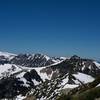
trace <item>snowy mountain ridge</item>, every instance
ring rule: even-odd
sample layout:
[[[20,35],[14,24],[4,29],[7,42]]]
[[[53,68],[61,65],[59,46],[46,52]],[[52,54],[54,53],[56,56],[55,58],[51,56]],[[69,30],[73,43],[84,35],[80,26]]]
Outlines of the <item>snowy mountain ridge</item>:
[[[60,58],[53,57],[49,57],[45,55],[41,54],[36,54],[32,55],[28,54],[21,54],[17,55],[8,53],[1,53],[0,56],[0,99],[5,98],[15,98],[15,100],[17,100],[16,96],[17,97],[27,97],[27,94],[35,96],[36,99],[43,100],[56,100],[57,96],[59,96],[61,91],[64,90],[68,89],[72,89],[88,83],[93,81],[97,78],[96,77],[100,75],[100,64],[94,60],[81,58],[75,55],[71,57],[68,59],[64,57],[58,57]],[[12,56],[14,57],[12,59],[8,59]]]

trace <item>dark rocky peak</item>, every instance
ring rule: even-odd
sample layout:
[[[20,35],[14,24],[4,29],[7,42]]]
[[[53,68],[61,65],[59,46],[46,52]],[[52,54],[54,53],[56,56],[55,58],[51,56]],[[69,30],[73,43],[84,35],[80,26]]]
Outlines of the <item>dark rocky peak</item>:
[[[68,58],[64,57],[52,57],[51,59],[55,60],[55,62],[59,61],[57,62],[62,61]]]
[[[53,65],[49,67],[47,67],[41,70],[42,73],[46,73],[48,76],[51,72],[52,75],[52,79],[53,77],[56,78],[59,76],[62,76],[68,73],[74,73],[74,70],[75,66],[68,61],[70,60],[65,60],[63,61],[62,62],[55,65]]]
[[[37,53],[37,54],[32,55],[35,57],[33,58],[45,58],[45,55]]]
[[[31,55],[29,54],[21,54],[23,53],[19,54],[16,56],[23,57],[27,57]]]
[[[14,58],[19,59],[26,59],[31,56],[32,58],[32,55],[30,54],[21,54],[23,53],[19,54],[13,58],[14,60]]]
[[[35,69],[33,69],[29,72],[26,72],[24,75],[24,77],[26,80],[31,82],[32,80],[33,79],[34,79],[39,82],[41,81],[42,83],[42,80],[40,76],[38,74]]]
[[[74,55],[69,59],[72,61],[77,61],[81,59],[79,56],[75,55]]]
[[[84,59],[77,56],[73,56],[73,57],[70,58],[72,59],[67,59],[63,61],[62,62],[55,65],[53,65],[49,67],[45,68],[42,70],[41,71],[41,72],[46,73],[48,74],[49,71],[49,74],[51,73],[53,77],[56,73],[56,77],[60,76],[58,75],[63,75],[69,73],[71,74],[79,72],[90,75],[94,77],[97,77],[95,76],[100,75],[100,67],[99,69],[100,66],[97,66],[94,62],[93,60],[89,59]]]

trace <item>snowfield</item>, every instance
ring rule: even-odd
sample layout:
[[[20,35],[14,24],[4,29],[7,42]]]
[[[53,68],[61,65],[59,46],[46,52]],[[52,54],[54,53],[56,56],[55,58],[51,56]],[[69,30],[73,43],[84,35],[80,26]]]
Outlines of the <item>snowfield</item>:
[[[77,73],[79,74],[74,74],[74,75],[76,78],[77,79],[84,83],[86,83],[94,81],[94,78],[89,75],[88,75],[81,73]],[[79,82],[75,82],[78,84],[79,84]]]
[[[5,65],[0,65],[0,77],[5,77],[18,72],[22,70],[23,69],[21,69],[17,66],[13,64],[3,64]]]
[[[14,54],[6,52],[0,52],[0,56],[5,56],[3,57],[11,59],[15,56],[17,55],[15,54]]]

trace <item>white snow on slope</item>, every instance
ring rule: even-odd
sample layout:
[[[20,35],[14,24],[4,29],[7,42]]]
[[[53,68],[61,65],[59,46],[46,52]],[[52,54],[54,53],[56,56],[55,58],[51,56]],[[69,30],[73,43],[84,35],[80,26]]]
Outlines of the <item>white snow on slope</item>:
[[[22,100],[26,98],[26,96],[19,95],[15,98],[13,99],[15,100]],[[4,100],[9,100],[5,98],[6,99],[1,99]]]
[[[100,87],[100,84],[99,84],[95,87]]]
[[[65,88],[74,88],[79,86],[79,84],[81,84],[79,81],[83,82],[83,83],[88,83],[88,82],[91,82],[94,81],[94,78],[89,75],[87,75],[82,73],[78,73],[78,74],[73,74],[74,77],[76,78],[77,80],[73,80],[75,82],[75,84],[67,84],[68,81],[68,77],[65,78],[63,79],[61,85],[65,87],[63,87],[64,90]],[[78,80],[80,80],[78,81]]]
[[[43,56],[45,57],[47,61],[51,58],[46,55]]]
[[[72,89],[78,87],[79,85],[70,84],[66,84],[63,88],[63,89],[72,88]]]
[[[47,75],[46,73],[41,73],[40,71],[44,68],[46,67],[41,67],[39,68],[34,68],[40,76],[44,82],[46,78],[47,79],[50,80],[50,79]]]
[[[71,58],[64,57],[60,57],[60,59],[67,60],[65,59],[69,59]]]
[[[73,75],[77,78],[75,79],[79,79],[81,82],[86,83],[94,81],[94,78],[89,75],[88,75],[81,73],[77,73],[79,74],[75,74]],[[76,81],[77,85],[79,82]]]
[[[15,54],[14,54],[6,52],[1,52],[0,50],[0,56],[5,56],[3,57],[11,59],[15,56],[17,55]]]
[[[68,77],[66,77],[66,78],[62,80],[61,86],[63,86],[62,90],[63,89],[70,88],[75,88],[79,86],[80,85],[72,84],[66,84],[68,81]]]
[[[68,77],[64,78],[66,79],[63,79],[61,84],[62,86],[66,84],[68,81]]]
[[[99,63],[95,61],[94,60],[94,64],[100,69],[100,63]]]
[[[15,65],[11,64],[3,64],[5,65],[0,65],[0,77],[7,76],[8,76],[19,71],[21,71],[21,69]]]
[[[26,98],[25,96],[18,95],[15,100],[22,100]]]

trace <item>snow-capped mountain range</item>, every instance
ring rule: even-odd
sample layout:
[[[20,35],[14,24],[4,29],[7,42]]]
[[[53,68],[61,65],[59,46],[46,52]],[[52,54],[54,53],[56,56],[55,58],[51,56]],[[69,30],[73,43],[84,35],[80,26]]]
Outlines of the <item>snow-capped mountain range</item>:
[[[45,55],[41,54],[36,53],[38,54],[17,54],[19,55],[5,52],[0,52],[0,60],[2,64],[4,60],[5,62],[6,60],[6,62],[18,65],[29,67],[39,67],[48,66],[48,65],[56,63],[61,61],[67,58],[64,57],[58,57],[60,58],[54,57],[49,57]]]
[[[15,55],[17,54],[6,53],[0,52],[0,95],[0,99],[5,98],[15,98],[15,100],[18,100],[17,96],[18,98],[20,94],[21,96],[22,94],[25,98],[27,95],[28,94],[33,94],[37,99],[42,100],[56,100],[55,98],[59,95],[61,90],[63,89],[70,88],[74,88],[86,83],[94,81],[96,76],[100,75],[100,65],[97,61],[89,59],[84,59],[79,57],[75,55],[69,58],[62,57],[58,58],[54,57],[49,57],[45,55],[41,54],[21,54]],[[23,99],[18,99],[21,100]]]

